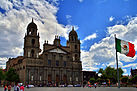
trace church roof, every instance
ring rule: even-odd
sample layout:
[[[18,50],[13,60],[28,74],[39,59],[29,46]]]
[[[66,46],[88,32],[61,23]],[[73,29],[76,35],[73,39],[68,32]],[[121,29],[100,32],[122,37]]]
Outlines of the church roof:
[[[70,31],[69,36],[77,36],[77,34],[75,30],[74,31],[74,27],[72,27],[72,31]]]
[[[33,22],[33,20],[32,18],[32,22],[28,24],[27,29],[27,30],[31,28],[37,29],[37,25]]]
[[[22,56],[18,56],[18,57],[10,59],[10,61],[11,59],[13,63],[16,64],[17,64],[19,60],[23,60],[24,57]]]
[[[53,47],[47,50],[44,51],[47,52],[48,52],[52,50],[57,49],[58,50],[59,49],[67,53],[70,53],[68,51],[63,48],[62,48],[58,46],[59,47],[56,46],[54,47]]]

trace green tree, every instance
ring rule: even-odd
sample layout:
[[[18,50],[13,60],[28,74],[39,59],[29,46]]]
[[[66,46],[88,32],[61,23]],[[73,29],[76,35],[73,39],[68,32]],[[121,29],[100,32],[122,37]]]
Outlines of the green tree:
[[[121,78],[123,73],[125,72],[120,68],[119,69],[119,77]]]
[[[105,70],[105,72],[107,79],[113,79],[115,74],[115,69],[110,67],[109,65]]]
[[[136,75],[132,78],[132,82],[136,84],[137,82],[137,75]]]
[[[1,82],[4,78],[4,75],[2,69],[0,67],[0,84],[1,86]]]
[[[101,73],[101,79],[105,81],[106,82],[108,82],[109,79],[111,82],[112,83],[116,83],[117,79],[117,69],[113,68],[109,66],[105,68],[105,69],[104,71],[101,67],[98,72],[99,73]],[[119,70],[119,76],[122,77],[123,71],[120,67]]]
[[[104,71],[101,67],[98,72],[99,73],[101,73],[101,75]]]
[[[132,78],[131,78],[129,79],[128,80],[128,84],[132,84]]]
[[[0,80],[3,80],[4,79],[4,75],[2,69],[0,69]]]
[[[96,80],[94,79],[96,78],[90,78],[90,80],[89,80],[91,84],[94,84]]]
[[[121,82],[123,83],[127,83],[128,81],[128,77],[121,77]]]
[[[6,74],[6,80],[10,82],[19,82],[19,75],[17,74],[13,68],[10,68]]]
[[[99,73],[101,73],[101,79],[106,79],[106,75],[105,70],[104,71],[101,67],[98,72]]]
[[[100,84],[102,83],[102,79],[100,78],[99,77],[96,81]]]

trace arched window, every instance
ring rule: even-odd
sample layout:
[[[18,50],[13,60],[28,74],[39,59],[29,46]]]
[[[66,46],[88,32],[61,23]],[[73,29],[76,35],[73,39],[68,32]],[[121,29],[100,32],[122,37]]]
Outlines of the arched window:
[[[75,45],[75,49],[77,49],[77,45]]]
[[[64,75],[63,78],[63,82],[66,83],[67,81],[67,75]]]
[[[31,79],[31,81],[33,81],[33,77],[34,78],[32,74]]]
[[[59,61],[56,61],[56,66],[59,66]]]
[[[75,60],[77,60],[77,54],[75,54]]]
[[[74,36],[71,37],[72,41],[74,40],[73,37]]]
[[[34,40],[33,38],[31,42],[34,47],[35,42],[35,38]]]
[[[66,67],[66,61],[64,61],[64,67]]]
[[[48,65],[51,66],[51,60],[48,60]]]
[[[59,75],[56,75],[56,82],[59,82]]]
[[[30,52],[28,52],[28,57],[30,57]]]
[[[41,82],[41,78],[42,78],[40,73],[40,80]]]
[[[35,29],[32,29],[32,34],[34,34]]]
[[[76,40],[76,39],[74,35],[73,38],[75,42]]]
[[[34,50],[31,50],[31,57],[34,57]]]
[[[48,83],[51,83],[51,75],[49,73],[48,78]]]

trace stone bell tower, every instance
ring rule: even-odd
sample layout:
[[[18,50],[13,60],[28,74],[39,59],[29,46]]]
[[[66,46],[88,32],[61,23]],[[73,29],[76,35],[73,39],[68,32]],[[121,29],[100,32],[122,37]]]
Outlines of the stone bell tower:
[[[27,29],[27,33],[25,34],[24,41],[24,57],[31,58],[39,58],[40,46],[39,40],[40,36],[39,38],[39,33],[37,33],[37,29],[38,31],[37,26],[34,22],[32,18],[32,22],[28,24]]]
[[[73,59],[73,61],[80,61],[80,39],[79,41],[78,36],[75,30],[74,31],[74,27],[72,27],[72,29],[69,34],[69,40],[67,42],[67,46],[71,47],[70,48],[70,51],[72,55]]]

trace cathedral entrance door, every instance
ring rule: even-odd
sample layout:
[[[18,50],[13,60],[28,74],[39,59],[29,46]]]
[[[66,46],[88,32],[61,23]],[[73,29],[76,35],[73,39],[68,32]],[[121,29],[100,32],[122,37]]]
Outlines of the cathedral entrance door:
[[[59,75],[56,75],[56,85],[58,88],[59,82]]]
[[[67,83],[67,76],[65,74],[63,77],[63,81],[66,86]]]
[[[51,80],[51,75],[48,75],[48,86],[51,86],[52,85]]]

